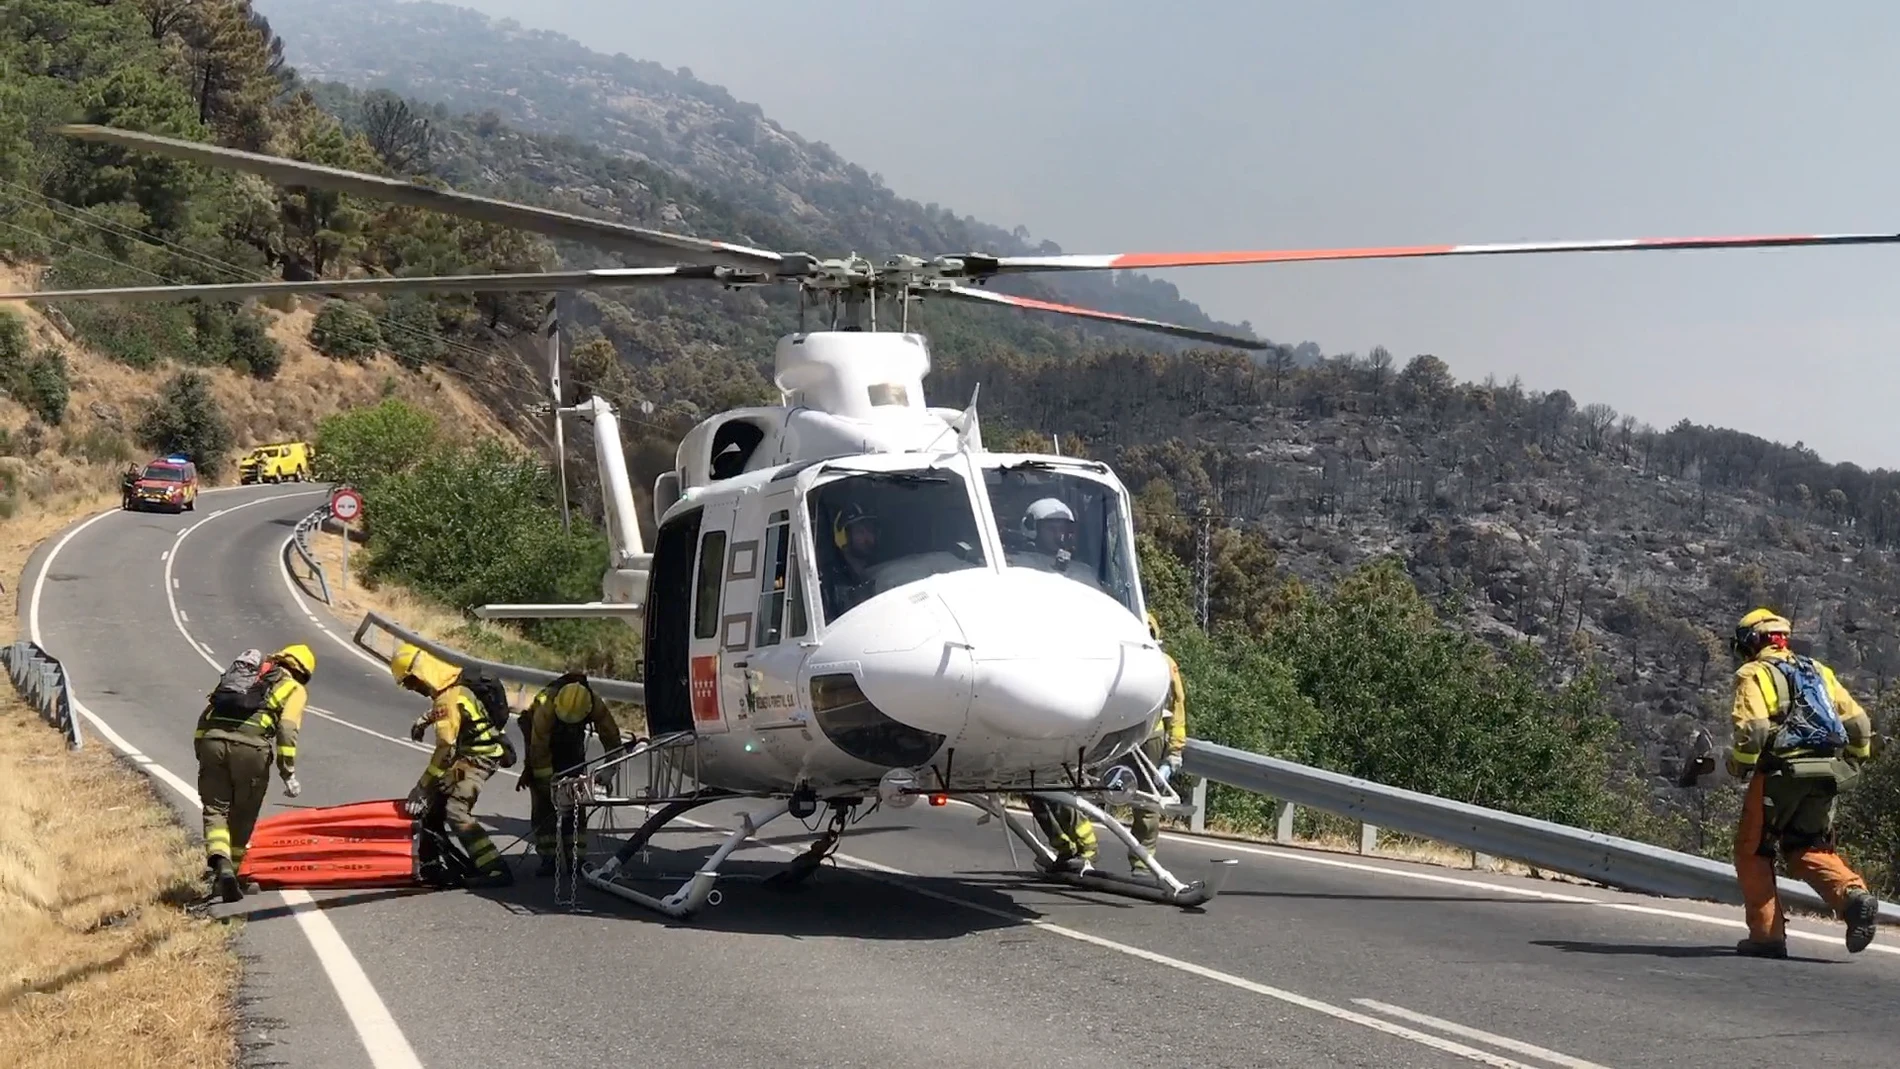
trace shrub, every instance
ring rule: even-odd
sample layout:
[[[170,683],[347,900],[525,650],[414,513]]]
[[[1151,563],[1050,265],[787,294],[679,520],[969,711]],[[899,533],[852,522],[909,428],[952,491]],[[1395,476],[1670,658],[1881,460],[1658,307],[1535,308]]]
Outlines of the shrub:
[[[232,324],[231,333],[230,364],[235,368],[248,373],[258,380],[272,380],[281,368],[284,353],[281,345],[269,335],[264,320],[256,312],[247,310],[239,314]]]
[[[53,426],[62,425],[70,393],[68,370],[64,354],[58,349],[48,348],[29,364],[22,378],[21,387],[16,393],[25,395],[20,399],[37,413],[44,422]]]
[[[368,358],[384,343],[376,319],[362,306],[346,300],[331,300],[316,314],[309,339],[319,352],[332,357],[359,360]]]
[[[140,443],[159,453],[180,453],[192,459],[206,477],[215,478],[222,473],[233,444],[233,431],[211,391],[209,378],[197,370],[185,370],[167,380],[158,400],[139,423],[137,433]]]

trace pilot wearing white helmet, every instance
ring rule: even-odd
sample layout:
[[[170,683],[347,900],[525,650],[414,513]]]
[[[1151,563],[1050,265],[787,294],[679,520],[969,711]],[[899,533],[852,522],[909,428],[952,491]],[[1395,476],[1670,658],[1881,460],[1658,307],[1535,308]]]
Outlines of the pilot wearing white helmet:
[[[1072,510],[1061,500],[1052,497],[1035,500],[1026,510],[1021,521],[1023,533],[1033,539],[1035,549],[1054,558],[1057,568],[1065,568],[1072,556],[1076,535],[1076,521]]]

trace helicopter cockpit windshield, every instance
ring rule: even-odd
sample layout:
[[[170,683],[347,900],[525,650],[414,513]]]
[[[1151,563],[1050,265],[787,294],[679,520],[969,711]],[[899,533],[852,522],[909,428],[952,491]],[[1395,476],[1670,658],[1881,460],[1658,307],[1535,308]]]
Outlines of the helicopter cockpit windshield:
[[[1132,546],[1128,540],[1123,497],[1116,486],[1072,468],[1039,461],[1022,461],[984,468],[986,489],[1003,542],[1006,567],[1052,571],[1112,597],[1134,613],[1139,612]]]
[[[934,468],[855,473],[815,486],[807,498],[816,548],[822,608],[827,623],[880,592],[936,574],[988,565],[968,481],[954,468]]]

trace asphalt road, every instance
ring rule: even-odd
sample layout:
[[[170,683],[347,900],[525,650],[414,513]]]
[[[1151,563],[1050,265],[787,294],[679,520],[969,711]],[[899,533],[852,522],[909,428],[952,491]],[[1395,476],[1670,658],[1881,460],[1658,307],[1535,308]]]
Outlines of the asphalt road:
[[[244,914],[246,1043],[250,1063],[295,1066],[521,1065],[566,1058],[728,1066],[1459,1066],[1703,1066],[1718,1069],[1785,1058],[1823,1064],[1886,1065],[1900,1038],[1890,1007],[1900,989],[1900,941],[1849,958],[1837,928],[1807,923],[1787,963],[1735,958],[1739,918],[1722,907],[1342,855],[1168,837],[1163,857],[1184,879],[1201,875],[1216,856],[1241,859],[1224,894],[1197,913],[1038,883],[995,823],[979,826],[971,808],[921,806],[869,818],[847,835],[836,867],[789,893],[751,883],[808,841],[798,822],[782,817],[728,864],[723,903],[684,925],[585,889],[579,910],[564,909],[523,858],[516,886],[498,891],[269,893],[219,911]],[[219,665],[243,648],[306,641],[320,657],[300,754],[301,799],[272,794],[265,810],[402,796],[427,759],[403,734],[422,699],[397,690],[383,668],[345,649],[353,625],[298,597],[279,564],[292,524],[322,500],[316,490],[271,486],[209,493],[185,516],[113,513],[50,541],[30,564],[22,589],[38,589],[39,641],[68,666],[95,746],[106,724],[121,747],[137,751],[193,828],[191,724]],[[528,802],[506,772],[491,781],[476,811],[520,856]],[[682,875],[717,842],[715,832],[687,829],[657,839],[649,864]],[[728,826],[738,806],[703,808],[697,819]]]

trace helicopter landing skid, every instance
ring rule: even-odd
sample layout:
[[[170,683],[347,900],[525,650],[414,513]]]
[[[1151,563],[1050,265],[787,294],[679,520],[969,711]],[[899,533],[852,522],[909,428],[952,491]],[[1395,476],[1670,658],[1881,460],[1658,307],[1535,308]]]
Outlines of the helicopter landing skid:
[[[1000,818],[1008,829],[1030,847],[1037,870],[1046,878],[1072,886],[1188,908],[1199,907],[1217,896],[1238,864],[1238,859],[1216,859],[1208,879],[1184,883],[1167,870],[1122,822],[1093,803],[1068,792],[1037,791],[1032,794],[1059,805],[1073,806],[1096,825],[1106,827],[1127,849],[1129,856],[1145,866],[1151,875],[1147,878],[1106,873],[1092,869],[1085,872],[1068,871],[1058,866],[1056,854],[994,795],[983,796],[979,804],[992,816]]]
[[[719,877],[718,869],[731,853],[773,820],[789,811],[791,799],[782,798],[773,800],[761,809],[742,815],[739,824],[704,864],[673,893],[663,898],[652,896],[615,882],[614,877],[624,860],[618,854],[597,868],[581,868],[581,877],[594,888],[679,919],[690,918],[706,905],[718,903],[714,886]]]

